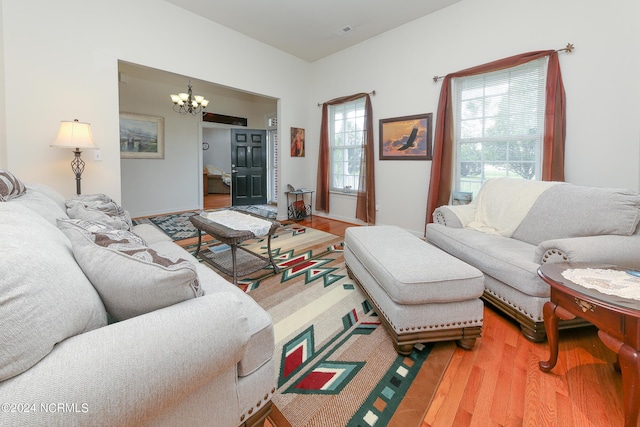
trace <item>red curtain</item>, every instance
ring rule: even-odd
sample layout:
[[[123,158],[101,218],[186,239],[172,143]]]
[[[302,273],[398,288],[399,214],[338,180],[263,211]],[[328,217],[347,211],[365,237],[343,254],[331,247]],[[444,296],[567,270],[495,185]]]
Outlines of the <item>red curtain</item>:
[[[520,65],[530,61],[549,56],[545,100],[545,131],[543,143],[542,180],[549,181],[564,181],[564,151],[566,127],[565,106],[565,94],[559,64],[557,50],[547,50],[524,53],[450,74],[445,77],[442,85],[437,112],[436,129],[434,140],[433,155],[426,214],[425,231],[426,235],[426,223],[432,222],[432,214],[437,207],[448,204],[450,200],[453,171],[454,135],[451,86],[451,78],[463,77],[496,71]]]
[[[330,179],[329,175],[330,167],[330,157],[328,129],[328,104],[326,103],[322,105],[322,118],[320,136],[319,154],[317,175],[316,200],[316,210],[326,212],[328,213],[330,208]]]
[[[337,98],[322,104],[322,117],[317,177],[316,200],[316,210],[329,213],[330,204],[330,179],[329,175],[330,165],[328,106],[350,102],[365,97],[365,145],[361,160],[359,189],[357,194],[356,211],[356,218],[370,224],[375,224],[375,186],[373,128],[372,109],[369,93],[359,93],[353,95]]]

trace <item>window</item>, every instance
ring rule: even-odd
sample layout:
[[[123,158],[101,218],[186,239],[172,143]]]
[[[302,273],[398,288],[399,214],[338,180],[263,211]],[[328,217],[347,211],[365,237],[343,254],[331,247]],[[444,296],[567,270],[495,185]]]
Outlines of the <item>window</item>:
[[[491,178],[506,176],[527,179],[541,179],[541,169],[544,126],[545,86],[547,58],[542,58],[508,69],[466,77],[453,79],[454,131],[456,167],[454,188],[458,191],[472,192],[475,196],[484,181]]]
[[[330,191],[353,192],[358,191],[361,159],[363,151],[365,124],[365,97],[335,106],[329,106],[329,140],[331,164],[330,169]]]

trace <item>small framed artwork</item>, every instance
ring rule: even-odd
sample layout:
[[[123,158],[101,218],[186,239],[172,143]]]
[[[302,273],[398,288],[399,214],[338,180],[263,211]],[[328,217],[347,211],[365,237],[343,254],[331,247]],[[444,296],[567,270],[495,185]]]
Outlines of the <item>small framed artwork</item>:
[[[305,131],[303,128],[299,128],[291,127],[291,157],[305,157]]]
[[[432,113],[424,114],[385,119],[380,119],[379,124],[380,160],[432,160]]]
[[[121,158],[126,159],[164,159],[164,117],[143,115],[131,113],[120,113],[120,148]]]

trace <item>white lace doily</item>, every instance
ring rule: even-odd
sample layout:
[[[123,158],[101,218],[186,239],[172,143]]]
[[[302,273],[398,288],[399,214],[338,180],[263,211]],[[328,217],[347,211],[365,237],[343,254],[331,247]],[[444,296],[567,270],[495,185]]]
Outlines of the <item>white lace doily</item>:
[[[268,221],[235,211],[227,210],[219,210],[221,211],[207,212],[200,213],[200,215],[210,220],[235,230],[250,230],[256,237],[260,236],[264,236],[269,233],[272,223]]]
[[[587,269],[568,269],[562,272],[562,276],[567,279],[586,288],[593,289],[605,294],[617,296],[630,299],[640,300],[640,278],[632,275],[624,271],[617,270],[599,269],[585,268]]]

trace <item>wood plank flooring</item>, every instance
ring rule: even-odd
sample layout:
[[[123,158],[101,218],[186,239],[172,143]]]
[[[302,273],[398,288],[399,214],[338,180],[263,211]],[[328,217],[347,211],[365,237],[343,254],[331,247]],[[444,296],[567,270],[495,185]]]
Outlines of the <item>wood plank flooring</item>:
[[[551,373],[542,373],[538,367],[538,362],[549,357],[548,343],[532,343],[524,338],[515,322],[485,304],[483,333],[470,352],[457,348],[436,392],[434,399],[420,427],[477,426],[554,426],[581,427],[622,426],[624,422],[621,375],[612,368],[617,356],[601,343],[594,327],[560,331],[559,362]],[[345,229],[353,224],[328,219],[315,215],[310,219],[301,220],[299,224],[342,236]]]
[[[594,327],[560,331],[559,363],[551,373],[545,374],[538,369],[538,361],[548,359],[549,352],[548,343],[535,344],[526,340],[515,323],[504,317],[489,306],[485,304],[483,334],[472,351],[456,350],[439,386],[433,401],[423,420],[422,427],[463,426],[608,426],[624,425],[621,375],[612,368],[617,356],[601,344]]]

